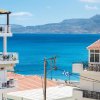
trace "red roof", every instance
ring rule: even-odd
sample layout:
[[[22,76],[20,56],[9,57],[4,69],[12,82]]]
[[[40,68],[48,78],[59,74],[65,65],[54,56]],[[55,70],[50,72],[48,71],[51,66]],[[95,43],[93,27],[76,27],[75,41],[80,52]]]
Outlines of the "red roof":
[[[91,50],[95,49],[99,50],[100,48],[100,39],[98,40],[89,46],[86,48],[90,50],[93,49]]]
[[[14,78],[16,81],[17,79],[17,91],[27,90],[31,89],[42,88],[43,84],[41,83],[43,83],[43,79],[40,77],[35,75],[33,76],[25,76],[17,74],[11,73],[9,71],[8,76],[8,78],[11,78],[9,79]],[[47,80],[47,87],[56,86],[58,85],[57,82],[51,80]]]

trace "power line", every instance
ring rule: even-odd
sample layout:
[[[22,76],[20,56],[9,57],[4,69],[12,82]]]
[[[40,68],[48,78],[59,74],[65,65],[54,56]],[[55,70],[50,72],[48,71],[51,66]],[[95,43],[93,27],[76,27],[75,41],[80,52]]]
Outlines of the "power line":
[[[84,76],[76,74],[74,74],[70,72],[67,71],[66,73],[69,73],[69,75],[64,75],[66,76],[70,76],[70,75],[74,76],[78,76],[81,77],[82,80],[92,81],[93,82],[100,83],[100,81],[99,80],[95,80],[95,79]],[[66,71],[63,69],[57,69],[61,71]]]
[[[78,77],[79,78],[79,75],[82,80],[91,81],[92,82],[100,83],[100,81],[95,79],[97,79],[89,78],[90,77],[82,76],[82,75],[73,74],[73,73],[71,73],[71,72],[67,71],[67,73],[68,75],[65,75],[65,76],[69,76],[70,77],[70,76]],[[56,61],[55,61],[56,57],[52,57],[45,60],[47,60],[52,62],[52,65],[50,65],[52,67],[49,69],[51,71],[54,69],[54,70],[64,71],[64,69],[60,69],[55,66]],[[39,72],[39,71],[43,71],[43,69],[39,69],[39,70],[23,70],[23,71],[22,70],[15,70],[14,72],[31,72],[31,71],[38,71]],[[51,73],[51,80],[53,76],[52,76],[52,73]],[[52,61],[53,61],[53,62]],[[54,65],[53,64],[54,64]]]

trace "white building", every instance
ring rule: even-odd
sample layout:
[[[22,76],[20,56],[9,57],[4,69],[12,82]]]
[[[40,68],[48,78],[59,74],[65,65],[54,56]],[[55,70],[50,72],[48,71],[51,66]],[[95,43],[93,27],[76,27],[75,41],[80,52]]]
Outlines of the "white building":
[[[72,92],[73,88],[69,86],[57,86],[55,87],[48,87],[47,90],[47,96],[46,100],[72,100]],[[11,99],[8,100],[44,100],[43,95],[43,88],[41,88],[39,89],[26,90],[24,91],[12,92],[7,94],[7,97]]]
[[[16,63],[18,63],[18,57],[17,53],[9,52],[7,52],[7,37],[11,37],[12,35],[11,28],[9,24],[9,16],[11,13],[11,12],[3,10],[0,10],[0,15],[6,16],[6,23],[7,24],[3,23],[0,24],[0,37],[3,37],[3,50],[0,54],[0,100],[6,100],[6,96],[5,98],[6,93],[11,91],[14,90],[16,85],[15,84],[15,80],[13,79],[8,79],[7,74],[8,69],[10,71],[12,71],[14,66],[15,66]],[[2,22],[3,19],[0,19],[1,21]]]
[[[88,59],[88,67],[84,69],[84,65],[81,63],[79,63],[73,64],[73,72],[78,73],[80,73],[80,88],[78,88],[74,89],[73,94],[73,100],[100,100],[100,40],[97,41],[89,46],[87,48],[89,52]]]

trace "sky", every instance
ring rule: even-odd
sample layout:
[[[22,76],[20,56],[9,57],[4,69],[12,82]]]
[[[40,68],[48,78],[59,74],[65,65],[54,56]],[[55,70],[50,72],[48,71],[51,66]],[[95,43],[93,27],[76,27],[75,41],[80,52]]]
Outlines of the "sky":
[[[27,26],[34,25],[32,26],[45,24],[52,23],[58,23],[66,19],[79,18],[89,18],[97,14],[100,14],[100,0],[0,0],[0,9],[3,9],[11,11],[13,13],[10,16],[11,24],[17,24]],[[1,16],[0,16],[0,18],[5,18]]]

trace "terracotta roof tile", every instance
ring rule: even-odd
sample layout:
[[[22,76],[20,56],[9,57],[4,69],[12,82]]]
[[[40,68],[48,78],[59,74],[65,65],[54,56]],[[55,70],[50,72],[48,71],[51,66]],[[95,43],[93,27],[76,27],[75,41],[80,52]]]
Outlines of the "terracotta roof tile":
[[[100,39],[98,40],[86,48],[90,50],[91,49],[100,49]]]
[[[43,79],[39,76],[35,76],[37,75],[31,76],[25,76],[17,74],[11,73],[9,72],[8,74],[8,78],[11,78],[9,79],[14,78],[17,82],[17,91],[27,90],[32,89],[42,88],[43,84],[42,85]],[[47,87],[56,86],[58,85],[57,82],[51,80],[47,80]]]

